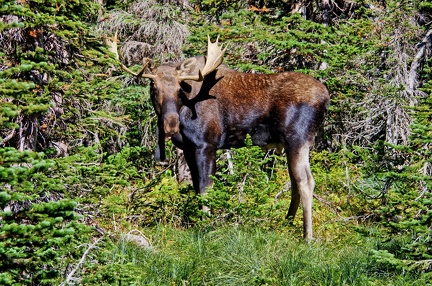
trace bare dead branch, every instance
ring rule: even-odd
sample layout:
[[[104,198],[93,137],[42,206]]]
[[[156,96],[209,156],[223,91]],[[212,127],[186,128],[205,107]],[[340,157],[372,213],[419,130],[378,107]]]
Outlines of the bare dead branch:
[[[81,266],[84,262],[86,258],[86,257],[92,249],[96,247],[96,245],[105,237],[101,237],[99,238],[87,248],[80,260],[75,267],[68,275],[65,281],[60,284],[61,285],[70,285],[70,283],[74,280],[78,280],[80,279],[76,278],[73,277],[75,273]]]
[[[12,129],[10,133],[4,138],[2,140],[0,143],[0,146],[3,146],[10,140],[14,137],[16,130],[14,129]]]
[[[422,41],[418,44],[416,45],[419,49],[417,53],[414,57],[411,66],[408,76],[408,81],[407,79],[408,85],[407,84],[408,90],[408,92],[413,93],[414,93],[414,90],[416,82],[417,76],[418,76],[417,71],[419,67],[420,63],[424,58],[426,52],[426,48],[431,46],[432,38],[432,29],[430,29],[426,34]]]

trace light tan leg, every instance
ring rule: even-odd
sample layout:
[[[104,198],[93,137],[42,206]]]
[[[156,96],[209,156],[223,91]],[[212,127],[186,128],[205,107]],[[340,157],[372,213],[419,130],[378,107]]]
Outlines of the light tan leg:
[[[302,204],[303,212],[303,219],[304,239],[309,243],[312,239],[312,208],[313,192],[315,184],[310,168],[309,161],[309,144],[306,144],[299,148],[291,148],[290,152],[287,154],[289,171],[292,184],[292,199],[287,217],[294,217],[300,202]]]

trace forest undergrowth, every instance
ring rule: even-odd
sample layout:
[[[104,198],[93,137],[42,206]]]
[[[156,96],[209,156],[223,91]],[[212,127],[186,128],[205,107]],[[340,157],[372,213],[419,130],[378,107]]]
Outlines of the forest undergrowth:
[[[0,9],[0,285],[430,285],[432,270],[432,124],[432,85],[430,56],[432,52],[432,1],[331,0],[319,1],[173,0],[117,1],[3,0]],[[206,54],[207,35],[229,46],[223,62],[237,70],[249,73],[270,73],[298,71],[312,75],[327,86],[331,95],[329,111],[316,139],[311,155],[311,168],[316,182],[313,210],[314,241],[308,245],[303,241],[301,208],[291,225],[285,220],[291,193],[285,155],[252,146],[249,136],[243,149],[219,150],[214,184],[206,197],[197,196],[188,182],[181,153],[168,141],[165,150],[168,160],[161,164],[155,162],[157,117],[150,98],[148,81],[128,76],[104,43],[117,32],[122,62],[137,72],[145,57],[153,58],[157,64]],[[202,204],[211,206],[211,216],[199,211]]]

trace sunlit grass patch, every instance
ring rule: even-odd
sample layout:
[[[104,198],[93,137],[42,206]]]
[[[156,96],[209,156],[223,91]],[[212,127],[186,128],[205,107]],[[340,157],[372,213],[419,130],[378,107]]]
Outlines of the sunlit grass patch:
[[[180,229],[160,225],[154,228],[146,230],[146,234],[151,238],[152,248],[142,248],[133,243],[122,240],[114,241],[110,249],[104,249],[102,262],[109,266],[101,266],[98,272],[104,272],[105,276],[98,275],[102,280],[93,279],[92,283],[106,283],[107,273],[113,275],[109,278],[110,284],[114,281],[138,285],[375,285],[379,284],[388,285],[422,285],[420,277],[403,276],[393,270],[381,268],[372,257],[372,250],[376,245],[376,241],[355,234],[333,241],[318,241],[308,244],[286,232],[265,230],[261,228],[245,228],[221,227],[213,230],[200,228]],[[112,265],[117,265],[117,270],[113,271]]]

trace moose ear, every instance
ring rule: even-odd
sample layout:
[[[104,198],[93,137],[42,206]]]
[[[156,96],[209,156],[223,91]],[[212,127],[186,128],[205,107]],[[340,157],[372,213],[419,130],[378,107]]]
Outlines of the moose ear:
[[[182,62],[179,69],[179,75],[183,76],[192,74],[195,70],[197,63],[197,59],[195,58],[189,58]]]

